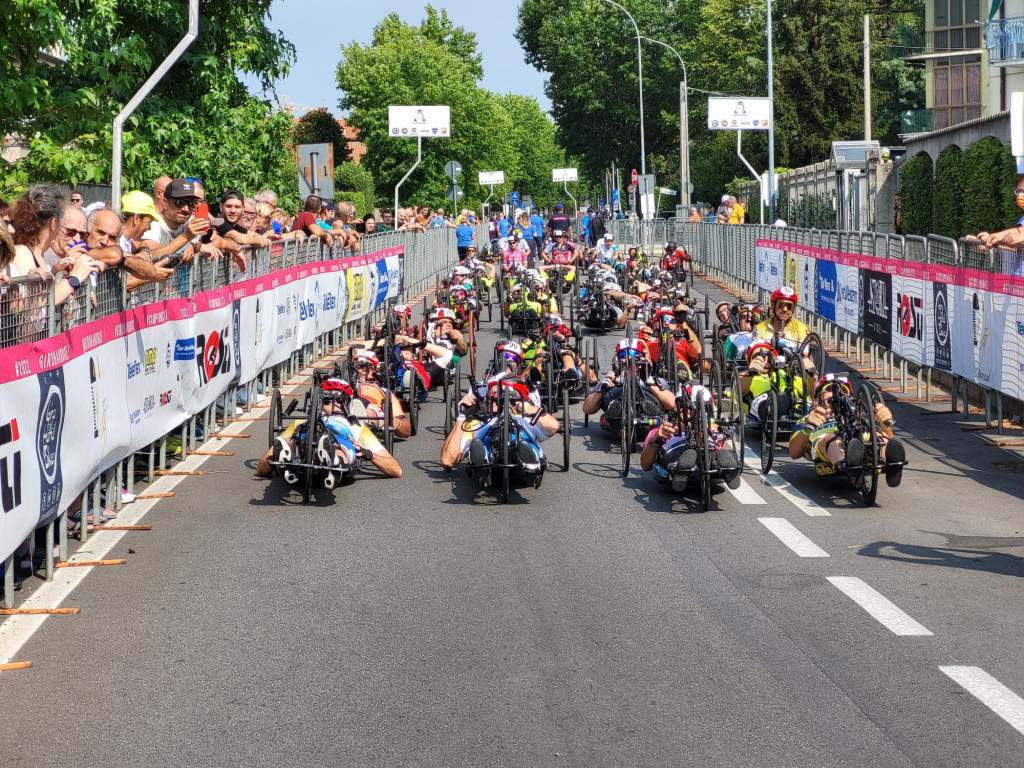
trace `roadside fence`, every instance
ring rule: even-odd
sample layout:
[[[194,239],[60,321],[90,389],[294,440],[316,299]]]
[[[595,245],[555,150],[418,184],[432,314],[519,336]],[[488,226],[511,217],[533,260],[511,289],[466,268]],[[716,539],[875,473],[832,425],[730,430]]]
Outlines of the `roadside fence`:
[[[916,397],[925,403],[943,397],[932,392],[933,374],[950,381],[952,409],[956,410],[960,399],[966,415],[971,395],[984,404],[986,425],[994,421],[1002,433],[1004,400],[1024,401],[1024,251],[980,248],[975,243],[931,235],[926,237],[757,225],[729,225],[675,221],[675,237],[707,275],[766,304],[772,291],[783,284],[794,287],[800,296],[799,307],[806,320],[833,348],[855,356],[863,369],[892,383],[894,391],[908,392],[908,377],[916,377]]]
[[[244,273],[226,258],[196,261],[178,268],[166,282],[147,284],[128,292],[124,270],[111,270],[84,284],[61,305],[54,304],[58,282],[19,278],[0,288],[0,399],[4,404],[0,427],[0,558],[3,565],[4,608],[14,606],[15,552],[28,540],[31,554],[38,530],[45,530],[44,576],[52,580],[56,563],[68,557],[68,517],[78,521],[78,539],[87,540],[90,526],[101,525],[103,508],[121,509],[121,487],[131,492],[137,476],[152,482],[176,453],[183,461],[199,444],[315,360],[358,338],[365,338],[393,302],[409,301],[434,285],[437,275],[457,263],[454,231],[446,228],[419,233],[382,233],[363,237],[359,253],[324,248],[319,241],[284,241],[252,253]]]

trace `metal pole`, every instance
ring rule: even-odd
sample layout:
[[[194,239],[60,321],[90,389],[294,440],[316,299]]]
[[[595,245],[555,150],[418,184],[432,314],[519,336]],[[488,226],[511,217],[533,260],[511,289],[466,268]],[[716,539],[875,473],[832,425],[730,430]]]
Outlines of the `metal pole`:
[[[112,130],[112,178],[111,201],[113,210],[120,212],[120,207],[122,180],[122,140],[123,124],[131,115],[198,36],[199,26],[199,0],[189,0],[189,21],[187,33],[118,114],[114,119]]]
[[[863,70],[864,92],[864,141],[871,141],[871,104],[870,51],[870,14],[864,14],[864,30],[863,53],[864,61]]]
[[[422,157],[422,137],[417,136],[417,159],[415,163],[406,173],[396,185],[394,195],[394,219],[397,227],[399,204],[399,192],[400,188],[420,164]]]
[[[775,173],[774,142],[775,136],[773,68],[772,0],[766,0],[767,28],[767,74],[768,80],[767,89],[769,105],[768,158],[768,178],[767,189],[769,201],[769,221],[773,223],[776,219],[775,182]]]
[[[690,195],[689,145],[688,130],[688,77],[686,65],[681,55],[676,48],[659,40],[643,36],[644,40],[661,46],[673,52],[678,60],[683,72],[683,79],[680,84],[680,179],[681,191],[680,204],[688,208],[691,200]]]
[[[646,175],[646,162],[644,118],[643,77],[642,60],[641,37],[638,26],[634,18],[627,9],[614,0],[603,0],[618,8],[625,13],[633,25],[636,32],[637,43],[638,61],[639,94],[640,122],[640,149],[641,173]]]
[[[738,157],[750,172],[756,181],[760,184],[760,177],[752,166],[743,155],[741,142],[742,136],[742,130],[737,130],[737,155]],[[763,216],[763,206],[759,206],[760,222],[762,224],[764,223]]]

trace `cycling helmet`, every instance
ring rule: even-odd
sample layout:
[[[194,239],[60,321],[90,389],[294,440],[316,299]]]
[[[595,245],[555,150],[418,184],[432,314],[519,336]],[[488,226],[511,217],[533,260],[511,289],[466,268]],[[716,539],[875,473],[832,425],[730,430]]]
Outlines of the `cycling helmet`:
[[[813,395],[814,399],[818,399],[825,391],[838,387],[843,393],[849,395],[853,393],[848,379],[845,375],[829,373],[821,376],[815,385]]]
[[[509,236],[510,240],[514,241],[518,241],[520,238],[520,232],[517,230],[512,230]]]
[[[460,287],[468,293],[471,293],[474,289],[473,283],[470,281],[463,281]]]
[[[409,318],[412,314],[412,308],[405,304],[397,304],[392,307],[392,314],[396,316]]]
[[[780,301],[787,301],[796,304],[798,300],[798,293],[792,288],[787,286],[783,286],[776,289],[771,295],[770,304],[774,307],[775,304]]]
[[[430,320],[434,322],[445,320],[451,321],[455,320],[455,313],[450,309],[446,307],[438,307],[431,313]]]
[[[453,275],[457,277],[463,277],[472,275],[472,270],[462,265],[458,265],[453,271]]]
[[[752,344],[747,348],[745,356],[748,363],[752,360],[755,355],[765,352],[774,359],[777,358],[777,353],[770,342],[764,340],[760,340]]]
[[[560,237],[564,237],[565,233],[561,230],[554,230],[553,233],[553,237],[557,238]]]
[[[369,350],[364,349],[356,352],[354,358],[355,364],[358,368],[363,365],[367,365],[376,370],[381,363],[375,353]]]
[[[673,252],[676,250],[677,246],[676,242],[668,241],[665,246],[665,252]]]
[[[626,338],[619,342],[615,348],[615,352],[617,359],[622,360],[629,358],[645,357],[648,351],[647,343],[643,340],[638,338]]]
[[[522,378],[508,372],[502,372],[487,380],[486,384],[487,388],[488,397],[492,399],[497,399],[498,395],[501,390],[510,390],[522,400],[530,400],[530,390]]]
[[[351,385],[346,381],[339,378],[333,377],[325,380],[321,386],[322,395],[325,402],[331,402],[343,405],[347,404],[352,398],[354,391]]]
[[[502,340],[497,343],[495,349],[497,355],[504,360],[506,364],[513,364],[517,367],[522,364],[523,356],[523,351],[520,345],[514,341]]]

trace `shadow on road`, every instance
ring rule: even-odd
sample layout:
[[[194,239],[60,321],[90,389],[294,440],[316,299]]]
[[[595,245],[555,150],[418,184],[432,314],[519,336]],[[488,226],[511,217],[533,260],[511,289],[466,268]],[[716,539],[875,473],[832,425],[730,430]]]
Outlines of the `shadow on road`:
[[[859,550],[859,555],[894,561],[962,569],[1024,578],[1024,558],[1015,555],[999,552],[993,552],[986,548],[976,547],[955,546],[957,539],[984,539],[994,541],[996,537],[962,537],[939,534],[947,537],[947,542],[954,545],[945,547],[935,547],[894,542],[876,542],[866,545]],[[992,543],[987,546],[1024,546],[1024,543],[1008,543],[998,544]],[[1020,537],[1007,537],[1014,542],[1020,542]]]

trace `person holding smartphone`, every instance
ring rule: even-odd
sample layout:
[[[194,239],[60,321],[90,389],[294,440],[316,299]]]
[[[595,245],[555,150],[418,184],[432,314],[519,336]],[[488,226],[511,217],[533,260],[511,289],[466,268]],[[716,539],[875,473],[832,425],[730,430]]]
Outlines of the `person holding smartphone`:
[[[166,188],[162,200],[163,205],[158,205],[159,218],[154,220],[139,242],[139,249],[146,249],[150,252],[153,262],[169,268],[170,264],[160,264],[165,260],[176,256],[177,264],[191,262],[199,245],[200,238],[210,230],[210,219],[195,217],[196,208],[203,199],[203,194],[197,183],[183,178],[172,179]]]

